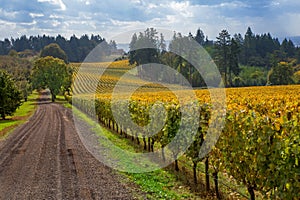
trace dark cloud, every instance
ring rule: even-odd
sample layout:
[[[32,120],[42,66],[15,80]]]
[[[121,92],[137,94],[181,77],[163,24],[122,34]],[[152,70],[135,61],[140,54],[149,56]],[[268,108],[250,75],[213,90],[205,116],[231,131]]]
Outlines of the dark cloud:
[[[15,37],[24,34],[38,34],[51,33],[60,34],[68,36],[74,34],[95,33],[106,36],[116,32],[128,31],[128,29],[145,28],[150,26],[166,28],[187,34],[189,31],[194,32],[198,27],[202,27],[206,34],[214,38],[222,28],[226,28],[233,32],[237,32],[244,33],[247,26],[252,26],[255,31],[262,32],[273,32],[279,36],[279,34],[294,35],[300,35],[300,29],[296,25],[300,19],[300,4],[298,0],[234,0],[236,1],[229,0],[225,1],[221,0],[192,0],[188,1],[178,0],[169,0],[165,1],[153,0],[111,0],[107,1],[89,0],[35,0],[31,1],[9,0],[1,0],[0,17],[0,26],[1,30],[7,30],[0,33],[0,38]],[[286,26],[284,32],[282,31],[284,26]],[[290,20],[288,23],[283,19]]]

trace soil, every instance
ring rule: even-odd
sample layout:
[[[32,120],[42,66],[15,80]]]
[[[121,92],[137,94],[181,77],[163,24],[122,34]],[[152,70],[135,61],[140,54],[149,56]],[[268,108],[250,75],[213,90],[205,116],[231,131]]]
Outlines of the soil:
[[[85,148],[75,130],[71,110],[64,107],[58,104],[50,102],[49,96],[45,94],[41,96],[37,110],[33,116],[23,125],[19,127],[5,140],[0,142],[0,199],[134,199],[132,192],[138,190],[135,186],[127,183],[123,181],[123,177],[101,163],[92,156]]]

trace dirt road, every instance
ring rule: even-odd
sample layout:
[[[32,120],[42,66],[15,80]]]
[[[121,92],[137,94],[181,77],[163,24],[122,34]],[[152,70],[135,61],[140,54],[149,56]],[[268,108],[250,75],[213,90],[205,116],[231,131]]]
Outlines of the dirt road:
[[[75,131],[71,111],[55,103],[50,103],[45,95],[43,101],[40,101],[36,112],[27,123],[17,129],[4,141],[0,141],[0,199],[102,199],[132,199],[132,195],[129,189],[120,180],[120,176],[115,173],[110,169],[99,162],[85,149]]]

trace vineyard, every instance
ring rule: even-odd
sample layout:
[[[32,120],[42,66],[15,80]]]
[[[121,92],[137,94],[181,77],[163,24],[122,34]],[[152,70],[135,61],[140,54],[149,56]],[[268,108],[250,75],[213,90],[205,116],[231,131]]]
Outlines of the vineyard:
[[[290,86],[276,86],[237,88],[226,89],[226,109],[213,106],[211,99],[210,92],[218,89],[200,89],[191,91],[181,86],[160,84],[148,82],[138,78],[133,66],[128,66],[128,61],[119,61],[111,63],[84,63],[82,67],[78,64],[72,64],[76,72],[74,76],[75,82],[73,89],[73,100],[70,95],[66,98],[78,108],[88,114],[97,116],[99,122],[115,132],[141,145],[145,151],[154,152],[161,150],[159,155],[162,160],[166,160],[170,156],[175,158],[175,170],[179,170],[177,159],[184,157],[192,163],[194,183],[198,184],[197,168],[200,161],[205,163],[205,174],[212,174],[217,198],[221,198],[218,189],[219,185],[218,180],[220,174],[226,174],[237,182],[245,186],[251,199],[255,199],[257,192],[265,198],[270,199],[300,199],[300,168],[299,164],[300,154],[300,86],[296,85]],[[203,157],[199,157],[201,146],[209,141],[208,130],[215,134],[221,130],[220,136],[217,141],[210,141],[214,146],[210,152]],[[217,119],[225,125],[211,127],[212,122]],[[190,146],[181,154],[182,149],[173,147],[185,146],[188,142]],[[210,189],[209,176],[206,176],[206,189]],[[117,120],[115,112],[119,112],[123,120]],[[179,130],[186,134],[176,137]],[[168,148],[170,141],[177,145]],[[191,93],[195,94],[197,101],[191,97]],[[156,130],[156,134],[151,136],[151,130]],[[164,119],[163,125],[157,121]],[[116,86],[122,89],[114,91]],[[139,126],[132,126],[132,121]],[[161,107],[165,111],[164,115],[161,111]],[[179,100],[178,95],[184,97]]]

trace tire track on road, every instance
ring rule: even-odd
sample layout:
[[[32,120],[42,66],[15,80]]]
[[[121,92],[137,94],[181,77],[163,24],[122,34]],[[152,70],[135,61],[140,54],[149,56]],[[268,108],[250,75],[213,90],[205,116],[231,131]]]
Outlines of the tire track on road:
[[[61,105],[45,101],[40,103],[37,110],[27,123],[17,129],[4,141],[0,142],[0,199],[133,199],[131,193],[126,185],[120,182],[120,176],[94,158],[85,148],[76,132],[75,126],[72,117],[71,110],[63,107]],[[49,97],[41,96],[44,100]]]

